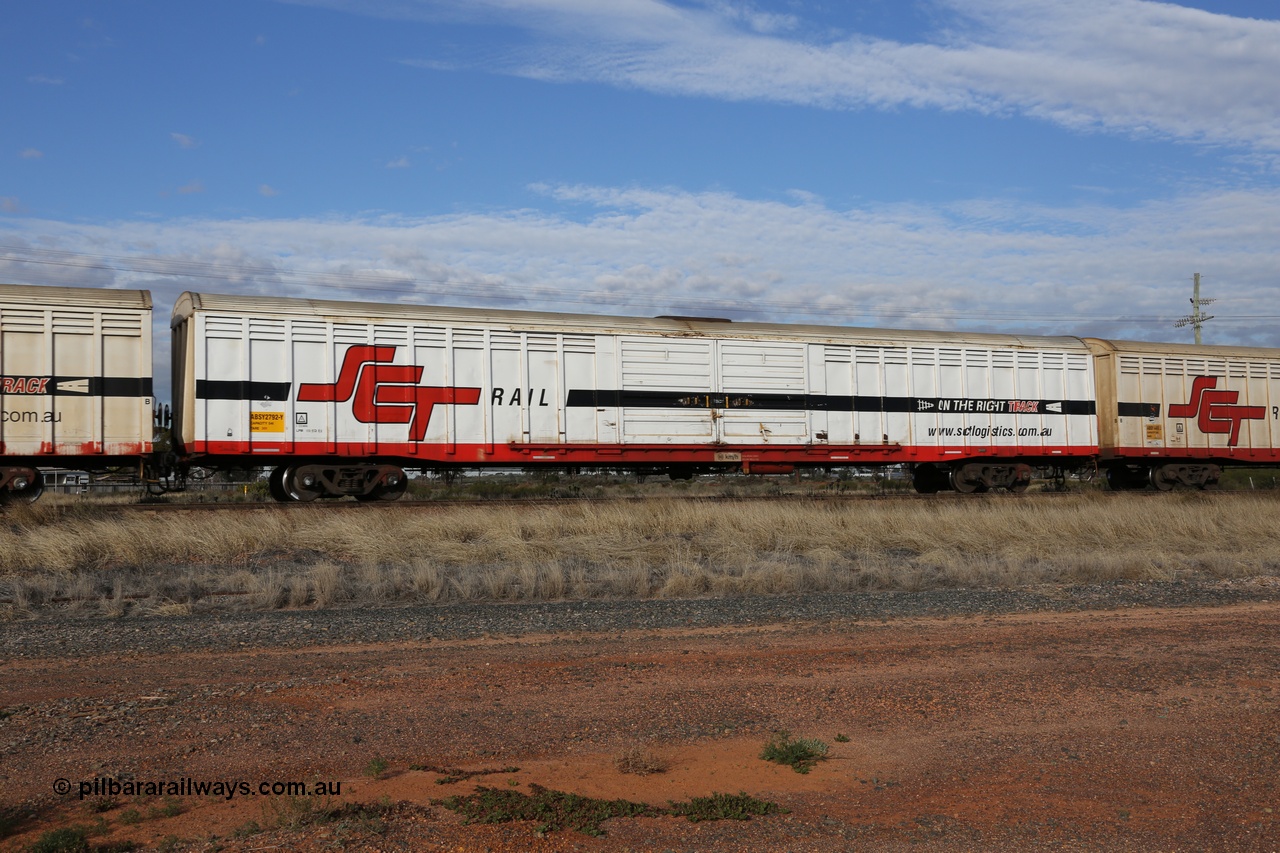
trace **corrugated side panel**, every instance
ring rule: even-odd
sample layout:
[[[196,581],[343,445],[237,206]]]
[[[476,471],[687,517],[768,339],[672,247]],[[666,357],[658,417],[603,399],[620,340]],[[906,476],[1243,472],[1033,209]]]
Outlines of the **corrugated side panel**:
[[[599,441],[599,413],[589,405],[568,412],[563,404],[570,388],[598,389],[594,337],[494,329],[292,317],[272,318],[219,315],[198,315],[203,332],[199,344],[200,430],[207,453],[242,452],[247,441],[257,453],[325,452],[410,454],[428,444],[435,458],[461,443],[472,445],[584,442]]]
[[[650,443],[685,443],[710,441],[714,439],[712,409],[697,399],[717,392],[713,340],[648,337],[623,337],[618,340],[621,386],[622,392],[679,392],[688,403],[678,409],[636,406],[624,407],[621,411],[623,440]]]
[[[799,444],[810,440],[809,415],[804,400],[808,390],[806,355],[808,347],[802,343],[786,343],[767,341],[720,341],[718,346],[722,393],[726,406],[720,424],[720,438],[727,443]],[[738,406],[735,401],[752,399],[746,395],[756,395],[765,400],[794,396],[797,402],[794,409],[779,408],[787,404],[777,402],[764,406]]]
[[[1141,448],[1155,454],[1163,451],[1194,456],[1227,456],[1254,451],[1272,452],[1280,448],[1280,361],[1259,358],[1197,357],[1182,351],[1175,354],[1118,354],[1117,379],[1119,419],[1119,447],[1131,449]]]
[[[33,307],[26,291],[39,292],[38,288],[22,288],[24,299],[18,304],[4,302],[4,289],[0,289],[0,450],[4,456],[48,456],[65,457],[132,456],[151,450],[151,336],[150,309],[123,309],[107,298],[77,300],[77,304],[49,304]],[[119,302],[144,303],[138,292],[127,292]],[[54,288],[48,291],[51,296],[75,290]]]
[[[984,447],[998,455],[1003,448],[1017,448],[1019,453],[1060,452],[1063,447],[1096,447],[1097,439],[1092,358],[1084,351],[986,349],[979,347],[826,347],[824,360],[828,442],[835,444],[888,444],[926,448],[952,448],[963,454],[967,448]]]

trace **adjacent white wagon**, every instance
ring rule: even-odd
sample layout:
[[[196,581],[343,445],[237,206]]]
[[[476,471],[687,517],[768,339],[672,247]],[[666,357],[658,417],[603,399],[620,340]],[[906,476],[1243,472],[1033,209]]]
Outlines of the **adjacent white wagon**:
[[[1280,464],[1280,351],[1261,348],[1199,346],[1087,339],[1097,362],[1101,457],[1113,488],[1142,488],[1149,484],[1163,490],[1178,484],[1203,487],[1217,481],[1223,466]]]
[[[39,466],[76,467],[138,466],[144,455],[152,451],[152,375],[151,298],[147,291],[37,287],[0,284],[0,494],[35,499],[43,488]]]

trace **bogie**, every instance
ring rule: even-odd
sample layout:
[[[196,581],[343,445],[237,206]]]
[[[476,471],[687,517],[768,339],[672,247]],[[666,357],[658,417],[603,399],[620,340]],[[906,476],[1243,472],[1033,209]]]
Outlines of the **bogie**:
[[[1217,484],[1223,471],[1219,465],[1211,464],[1179,462],[1149,465],[1114,465],[1106,469],[1108,486],[1115,491],[1154,489],[1158,491],[1170,491],[1176,488],[1201,489],[1211,488]]]
[[[391,501],[399,499],[407,490],[408,479],[403,469],[397,466],[374,464],[349,464],[305,463],[276,467],[269,476],[269,491],[275,500],[306,502],[350,496],[362,501]]]
[[[968,493],[981,493],[996,489],[1003,489],[1017,493],[1024,492],[1029,485],[1032,477],[1032,468],[1024,462],[991,462],[959,464],[952,469],[950,477],[951,485],[957,492]]]

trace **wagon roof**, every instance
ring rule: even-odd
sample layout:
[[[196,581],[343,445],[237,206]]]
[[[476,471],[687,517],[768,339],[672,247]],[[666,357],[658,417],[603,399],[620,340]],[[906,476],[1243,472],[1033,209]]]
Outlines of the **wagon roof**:
[[[0,284],[0,303],[48,306],[82,306],[148,310],[152,308],[151,292],[147,290],[123,290],[100,288],[85,288]]]
[[[340,322],[416,322],[446,324],[499,325],[514,331],[559,332],[586,334],[611,333],[752,339],[816,339],[854,345],[924,346],[1046,348],[1088,351],[1079,338],[944,331],[914,331],[855,327],[726,321],[712,318],[669,317],[636,317],[450,307],[403,303],[376,303],[227,295],[187,292],[180,296],[174,310],[174,325],[199,312],[224,313],[235,316],[320,317]]]
[[[1153,356],[1170,356],[1193,359],[1197,358],[1242,359],[1257,361],[1280,361],[1280,351],[1274,348],[1150,342],[1106,340],[1085,337],[1084,342],[1095,352],[1109,352]]]

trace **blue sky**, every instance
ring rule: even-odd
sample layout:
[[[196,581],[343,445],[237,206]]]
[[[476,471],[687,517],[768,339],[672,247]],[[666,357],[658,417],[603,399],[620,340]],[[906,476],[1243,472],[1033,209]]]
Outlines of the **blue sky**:
[[[14,6],[0,21],[0,282],[152,288],[161,319],[182,289],[626,314],[709,314],[747,319],[911,328],[990,330],[1190,342],[1172,322],[1187,311],[1194,271],[1215,303],[1205,342],[1280,346],[1280,7],[1269,1],[1054,0],[679,0],[224,0],[214,3],[48,1]]]

